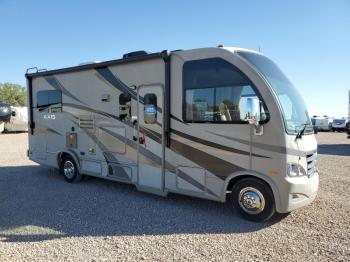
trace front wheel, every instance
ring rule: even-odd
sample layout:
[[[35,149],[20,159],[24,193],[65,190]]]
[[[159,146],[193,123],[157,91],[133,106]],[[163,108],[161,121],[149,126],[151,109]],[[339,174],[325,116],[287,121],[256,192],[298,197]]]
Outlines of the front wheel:
[[[233,187],[231,194],[231,203],[234,209],[244,218],[255,222],[259,222],[266,221],[274,215],[275,211],[275,203],[272,191],[266,183],[258,179],[254,178],[245,178],[238,181]]]
[[[64,156],[61,162],[60,168],[60,172],[64,177],[67,182],[72,183],[76,183],[81,181],[82,177],[73,158],[69,156]]]

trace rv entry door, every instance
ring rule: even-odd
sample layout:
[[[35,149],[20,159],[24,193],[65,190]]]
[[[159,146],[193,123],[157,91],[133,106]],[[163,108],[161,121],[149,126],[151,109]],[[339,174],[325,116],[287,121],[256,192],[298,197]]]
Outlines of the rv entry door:
[[[163,112],[164,98],[164,85],[142,85],[137,88],[137,170],[137,186],[139,190],[161,195],[165,195],[165,183],[164,170],[165,164],[164,125],[164,116]]]

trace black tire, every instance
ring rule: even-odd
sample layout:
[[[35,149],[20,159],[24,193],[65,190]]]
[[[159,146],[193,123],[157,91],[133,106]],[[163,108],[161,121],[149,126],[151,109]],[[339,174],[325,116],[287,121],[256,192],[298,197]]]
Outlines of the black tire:
[[[264,182],[256,178],[244,178],[235,183],[232,188],[231,197],[231,204],[235,210],[239,213],[239,215],[248,220],[256,222],[260,222],[265,221],[269,219],[274,215],[275,211],[275,203],[273,194],[269,186]],[[265,204],[260,206],[261,210],[249,210],[244,208],[243,200],[243,196],[246,195],[249,201],[250,194],[254,194],[257,196],[256,192],[260,193]],[[241,197],[240,194],[246,190],[248,190]],[[258,203],[262,203],[262,201]]]
[[[77,183],[81,181],[83,177],[80,173],[74,160],[71,156],[64,156],[61,162],[60,167],[60,174],[62,174],[65,180],[70,183]],[[71,172],[67,171],[70,167],[71,168]]]

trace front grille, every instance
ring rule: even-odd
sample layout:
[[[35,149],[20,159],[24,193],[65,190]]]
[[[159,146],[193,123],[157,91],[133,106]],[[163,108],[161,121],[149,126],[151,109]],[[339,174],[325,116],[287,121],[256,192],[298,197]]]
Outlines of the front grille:
[[[308,177],[310,177],[315,173],[316,169],[317,156],[317,152],[313,152],[315,153],[309,154],[306,156],[307,164],[307,173]]]

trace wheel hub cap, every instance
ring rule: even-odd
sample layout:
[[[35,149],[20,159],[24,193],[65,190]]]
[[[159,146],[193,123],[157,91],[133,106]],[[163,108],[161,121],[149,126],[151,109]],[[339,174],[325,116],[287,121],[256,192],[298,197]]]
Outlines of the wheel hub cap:
[[[263,211],[265,206],[265,200],[261,192],[255,188],[250,187],[246,187],[241,190],[239,194],[239,204],[242,209],[246,212],[250,214],[257,214]]]
[[[64,164],[63,168],[64,174],[66,177],[70,179],[73,178],[73,177],[75,173],[75,169],[74,164],[70,161],[66,161]]]

